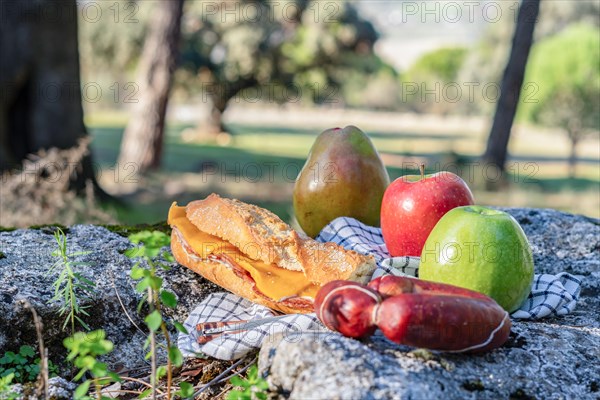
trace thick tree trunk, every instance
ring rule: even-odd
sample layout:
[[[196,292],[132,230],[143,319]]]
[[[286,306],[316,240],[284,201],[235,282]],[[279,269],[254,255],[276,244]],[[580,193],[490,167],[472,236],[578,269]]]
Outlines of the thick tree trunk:
[[[184,0],[164,0],[159,2],[152,18],[151,29],[146,40],[141,58],[136,82],[139,86],[139,100],[133,109],[130,121],[124,133],[119,158],[119,168],[127,168],[127,164],[134,163],[137,173],[142,173],[160,167],[163,143],[165,118],[169,94],[177,60],[181,21]]]
[[[223,114],[227,106],[228,99],[217,98],[213,98],[213,105],[209,119],[208,125],[206,129],[208,134],[218,135],[223,132],[226,132],[226,128],[223,123]]]
[[[485,163],[491,163],[504,172],[507,156],[507,149],[512,127],[518,104],[528,58],[533,39],[534,28],[539,12],[540,0],[522,0],[518,16],[509,59],[505,69],[501,85],[501,91],[488,141],[484,159]]]
[[[83,121],[82,96],[80,86],[76,0],[55,1],[51,0],[15,1],[0,1],[0,112],[0,170],[20,169],[22,160],[29,154],[53,147],[65,149],[77,146],[79,139],[87,135]],[[77,167],[72,187],[83,191],[86,181],[95,182],[91,156],[86,156]]]
[[[228,82],[222,85],[218,84],[210,85],[205,89],[212,102],[212,109],[208,121],[204,121],[198,124],[196,128],[199,137],[207,137],[211,135],[217,135],[221,133],[227,133],[227,129],[223,122],[222,118],[229,102],[232,99],[244,90],[254,87],[258,84],[257,80],[253,77],[245,79],[240,79],[233,82]]]

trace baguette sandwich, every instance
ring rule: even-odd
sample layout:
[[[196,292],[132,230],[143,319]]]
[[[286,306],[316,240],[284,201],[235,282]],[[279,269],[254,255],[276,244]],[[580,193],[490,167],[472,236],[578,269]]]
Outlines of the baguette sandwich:
[[[374,258],[347,250],[334,243],[321,243],[295,231],[270,211],[237,200],[222,198],[213,193],[205,199],[191,202],[185,208],[173,203],[169,211],[168,222],[173,228],[171,246],[173,254],[178,262],[209,280],[242,297],[284,313],[306,313],[314,311],[314,299],[320,287],[333,280],[351,280],[363,283],[368,282],[375,268]]]

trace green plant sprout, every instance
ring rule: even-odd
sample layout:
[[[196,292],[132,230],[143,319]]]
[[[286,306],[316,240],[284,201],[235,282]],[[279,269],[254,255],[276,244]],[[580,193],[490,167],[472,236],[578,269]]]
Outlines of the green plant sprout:
[[[59,258],[49,269],[49,273],[58,272],[58,276],[53,283],[54,291],[54,295],[51,301],[56,301],[62,303],[59,310],[60,316],[66,316],[62,327],[63,331],[70,322],[71,334],[75,335],[75,322],[77,321],[84,329],[89,330],[89,326],[82,320],[81,315],[89,316],[86,310],[90,306],[84,306],[80,305],[83,300],[91,299],[94,293],[95,287],[95,283],[85,277],[80,273],[75,271],[74,267],[86,266],[90,265],[89,263],[73,261],[75,257],[86,255],[90,253],[89,251],[76,252],[72,253],[67,253],[67,238],[62,229],[58,228],[54,233],[54,237],[58,247],[52,252],[52,256]]]
[[[40,371],[40,363],[41,359],[39,357],[35,358],[36,352],[33,347],[26,345],[22,345],[17,353],[10,351],[6,352],[0,359],[0,377],[5,377],[12,374],[12,380],[17,383],[21,383],[34,382],[36,379]],[[48,361],[48,367],[50,375],[55,377],[59,369],[50,361]]]
[[[230,382],[233,386],[242,388],[244,390],[233,390],[228,393],[227,400],[267,400],[269,384],[263,378],[259,376],[256,364],[253,364],[248,370],[246,378],[243,379],[238,376],[233,376],[230,380]]]
[[[0,378],[0,399],[5,400],[15,400],[21,396],[17,393],[13,392],[12,387],[13,385],[14,373],[9,373],[9,374]]]
[[[136,291],[143,295],[138,311],[144,302],[148,304],[149,312],[145,318],[145,322],[150,332],[144,348],[151,347],[145,358],[151,358],[152,373],[151,378],[151,389],[144,391],[140,397],[142,398],[151,394],[156,398],[156,381],[166,375],[167,379],[167,400],[171,399],[172,375],[173,366],[180,367],[183,363],[183,357],[177,346],[172,344],[167,324],[162,313],[163,307],[176,308],[177,304],[177,298],[172,292],[162,289],[163,279],[157,276],[157,267],[166,271],[171,270],[169,266],[153,260],[160,255],[168,262],[174,262],[173,256],[169,252],[161,250],[166,246],[170,246],[170,236],[160,231],[141,231],[128,237],[133,244],[141,245],[125,252],[126,256],[133,259],[141,259],[148,268],[143,267],[139,260],[133,267],[130,274],[132,279],[139,281],[136,286]],[[156,339],[156,334],[159,328],[165,339],[167,355],[167,365],[157,368]],[[183,382],[180,386],[180,390],[175,394],[184,397],[190,397],[192,389],[190,383]],[[179,332],[188,333],[183,325],[176,321],[172,323]]]
[[[69,351],[66,361],[72,361],[79,371],[73,380],[80,380],[88,371],[92,376],[92,380],[86,380],[77,387],[73,395],[75,400],[88,400],[92,398],[87,395],[92,384],[94,385],[97,400],[109,399],[108,397],[102,396],[101,391],[102,386],[112,382],[121,381],[121,378],[115,373],[108,370],[106,364],[97,360],[99,356],[105,355],[111,352],[113,348],[113,343],[106,339],[106,333],[102,330],[97,330],[90,333],[78,332],[62,341],[64,345]]]

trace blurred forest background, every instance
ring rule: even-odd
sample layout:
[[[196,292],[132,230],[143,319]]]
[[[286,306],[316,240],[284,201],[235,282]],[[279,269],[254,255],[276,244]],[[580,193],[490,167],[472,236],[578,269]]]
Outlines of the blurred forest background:
[[[393,178],[414,172],[422,161],[429,171],[449,170],[460,174],[472,188],[479,203],[505,206],[550,207],[600,218],[600,0],[548,0],[448,2],[306,0],[254,1],[249,0],[89,1],[42,1],[2,4],[2,102],[0,106],[0,163],[3,168],[0,225],[19,226],[53,222],[99,222],[150,223],[166,219],[167,208],[174,199],[182,204],[216,191],[270,208],[285,220],[294,221],[291,203],[293,183],[315,138],[321,131],[336,126],[356,125],[369,134]]]

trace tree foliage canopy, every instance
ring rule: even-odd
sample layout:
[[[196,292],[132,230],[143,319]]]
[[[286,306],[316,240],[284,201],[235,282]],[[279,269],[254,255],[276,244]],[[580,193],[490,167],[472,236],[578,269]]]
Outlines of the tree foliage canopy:
[[[449,47],[442,48],[426,53],[417,60],[408,73],[410,77],[422,77],[430,79],[440,80],[443,82],[453,82],[457,77],[467,55],[467,49],[460,47]]]
[[[368,74],[381,65],[367,62],[361,63],[360,57],[373,58],[373,45],[379,36],[369,22],[361,18],[351,5],[342,1],[326,2],[299,0],[290,0],[282,2],[260,1],[234,1],[214,3],[210,6],[202,2],[191,2],[187,10],[184,31],[183,68],[190,73],[201,74],[202,82],[214,85],[211,90],[216,106],[222,109],[228,100],[242,90],[256,86],[273,85],[304,90],[316,102],[326,102],[333,89],[339,87],[345,80],[348,69],[362,68]],[[270,100],[285,101],[284,91],[273,91],[270,95]]]
[[[600,30],[596,27],[583,23],[571,26],[553,36],[547,37],[535,45],[527,69],[525,82],[536,85],[537,92],[521,105],[520,115],[522,119],[548,126],[555,126],[565,129],[572,135],[586,129],[600,130],[600,70]]]
[[[290,99],[320,103],[340,100],[337,93],[344,95],[347,91],[338,91],[358,71],[365,76],[376,76],[382,68],[393,72],[373,54],[373,45],[379,37],[372,24],[361,17],[352,5],[342,0],[324,2],[316,0],[288,0],[275,2],[263,0],[225,0],[213,2],[195,1],[187,2],[183,18],[180,68],[176,76],[176,88],[190,95],[198,95],[204,90],[209,94],[218,109],[222,112],[228,100],[243,90],[266,85],[294,90],[271,90],[269,100],[283,102]],[[117,20],[114,9],[116,3],[102,4],[103,17],[94,23],[81,22],[82,63],[85,71],[103,71],[114,79],[122,79],[123,75],[133,71],[139,57],[153,7],[152,2],[131,2],[119,0],[120,16]],[[130,15],[134,6],[136,11],[129,19],[138,22],[125,24],[126,10]],[[302,96],[298,99],[299,89]]]

